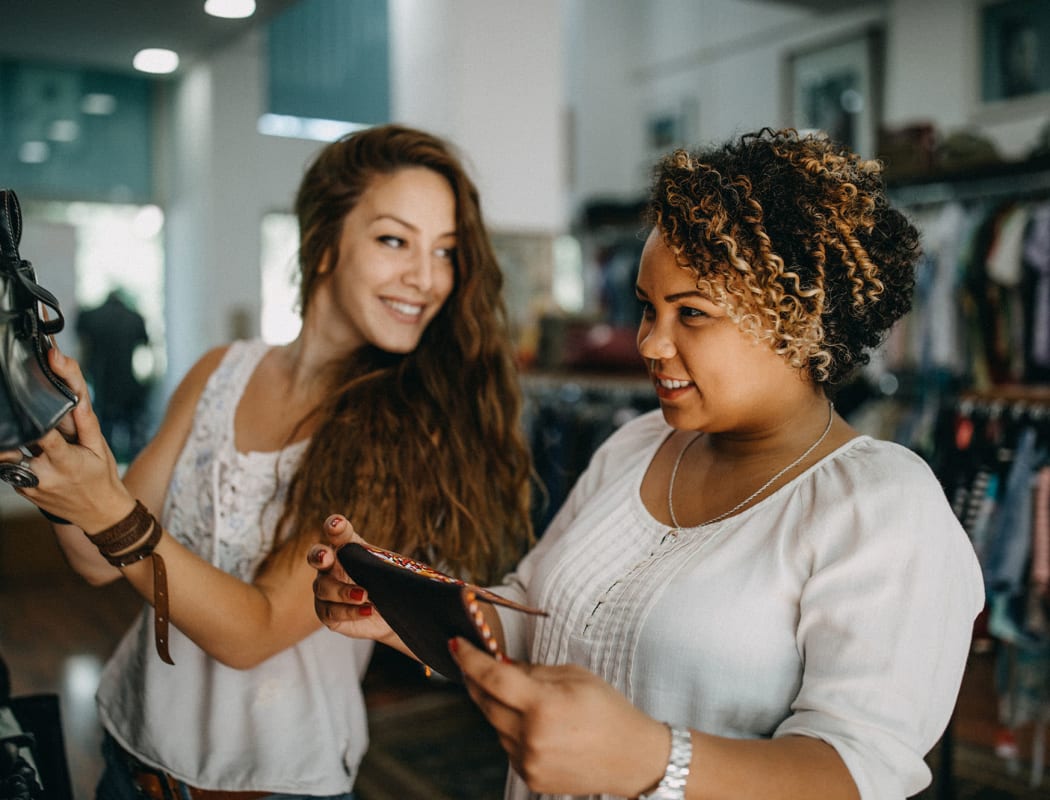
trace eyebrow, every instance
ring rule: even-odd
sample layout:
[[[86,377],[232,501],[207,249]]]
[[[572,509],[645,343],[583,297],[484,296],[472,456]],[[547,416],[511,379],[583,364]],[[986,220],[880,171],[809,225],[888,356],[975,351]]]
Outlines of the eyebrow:
[[[420,228],[393,214],[387,213],[380,213],[373,218],[372,222],[376,222],[384,219],[393,221],[409,229],[418,233]],[[439,238],[456,235],[456,231],[452,230],[441,234]]]
[[[691,290],[689,291],[681,292],[668,295],[663,298],[665,302],[675,302],[682,299],[689,298],[698,298],[704,300],[710,300],[710,298],[699,290]],[[648,298],[648,296],[640,286],[636,285],[634,290],[638,296],[644,298]]]

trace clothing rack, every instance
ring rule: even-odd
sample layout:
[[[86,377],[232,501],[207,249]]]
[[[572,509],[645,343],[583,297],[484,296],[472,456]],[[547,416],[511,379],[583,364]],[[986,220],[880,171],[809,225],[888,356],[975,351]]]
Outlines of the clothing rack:
[[[922,233],[922,255],[917,268],[913,311],[891,332],[883,367],[895,375],[912,371],[923,394],[932,393],[932,398],[919,397],[936,407],[955,398],[960,388],[1050,382],[1047,287],[1049,280],[1044,245],[1050,201],[1050,156],[1021,162],[1009,162],[889,186],[894,203],[908,212]]]
[[[1032,413],[1039,416],[1050,415],[1050,385],[1002,385],[986,390],[973,390],[961,392],[956,403],[960,412],[983,411],[993,415],[1007,413],[1017,416]]]
[[[932,175],[922,180],[888,183],[888,193],[896,206],[912,207],[956,201],[995,200],[1037,197],[1041,195],[1050,195],[1050,157],[1041,157],[1024,161],[999,163],[985,166],[975,170],[955,172],[940,176]]]
[[[574,373],[523,373],[521,382],[524,398],[523,425],[533,458],[534,468],[542,486],[542,496],[538,493],[532,509],[532,522],[537,535],[541,534],[562,504],[598,446],[617,428],[633,417],[657,407],[658,403],[652,384],[644,373],[608,374],[578,372]]]
[[[1037,545],[1040,507],[1047,513],[1048,497],[1034,486],[1045,485],[1046,475],[1035,475],[1050,468],[1050,386],[1013,384],[960,393],[955,402],[944,407],[945,424],[940,438],[944,451],[938,471],[953,507],[974,543],[984,570],[988,602],[981,626],[987,626],[987,642],[997,641],[997,690],[1006,710],[1000,729],[1007,733],[1020,726],[1034,725],[1030,785],[1035,788],[1043,783],[1046,727],[1050,719],[1050,693],[1030,681],[1030,676],[1044,674],[1050,661],[1050,629],[1046,625],[1045,579],[1036,582],[1034,565],[1046,563]],[[953,731],[950,722],[943,739],[937,798],[951,800],[955,797],[951,771]],[[1032,609],[1045,608],[1033,618]],[[1019,770],[1015,755],[1012,766]]]

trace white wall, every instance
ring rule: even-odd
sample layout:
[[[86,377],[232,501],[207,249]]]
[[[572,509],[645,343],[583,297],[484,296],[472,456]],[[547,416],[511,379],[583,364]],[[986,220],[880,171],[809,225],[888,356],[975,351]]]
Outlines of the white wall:
[[[568,0],[568,24],[574,33],[569,95],[578,134],[571,152],[576,175],[572,205],[592,196],[637,197],[645,193],[647,169],[655,154],[647,151],[644,125],[653,114],[691,104],[691,142],[717,141],[760,126],[788,124],[785,69],[790,53],[848,38],[875,24],[885,29],[886,55],[882,119],[890,127],[928,120],[944,135],[967,127],[991,138],[1006,158],[1021,158],[1033,145],[1042,127],[1050,121],[1050,100],[1044,97],[983,106],[979,100],[978,12],[983,0],[891,0],[864,4],[838,12],[817,12],[798,6],[758,0],[649,0],[645,5],[628,0]]]
[[[166,323],[168,335],[168,390],[204,351],[237,335],[256,334],[261,301],[260,252],[260,226],[263,215],[274,210],[290,210],[302,172],[320,142],[259,135],[255,127],[263,106],[263,70],[260,63],[260,36],[255,32],[236,41],[208,62],[195,65],[172,87],[162,157],[167,215],[166,246]]]
[[[494,230],[556,232],[564,228],[566,211],[565,56],[563,49],[563,18],[560,0],[531,0],[527,3],[489,0],[391,0],[393,118],[441,134],[460,146],[480,189],[486,219]]]
[[[658,154],[647,147],[646,123],[652,116],[666,112],[685,112],[690,126],[685,138],[692,143],[721,140],[754,128],[786,124],[782,67],[790,52],[848,36],[883,18],[882,4],[876,2],[837,14],[820,14],[804,8],[754,0],[651,0],[643,4],[627,0],[567,0],[576,51],[573,55],[570,99],[578,134],[572,156],[576,167],[572,201],[574,205],[596,195],[632,200],[645,193],[650,165]]]
[[[979,98],[980,79],[979,10],[983,0],[925,0],[921,4],[910,0],[892,0],[889,11],[888,40],[889,52],[886,120],[894,125],[920,119],[932,119],[945,134],[967,127],[991,138],[1004,158],[1022,158],[1034,145],[1042,128],[1050,123],[1050,99],[1045,95],[984,105]]]

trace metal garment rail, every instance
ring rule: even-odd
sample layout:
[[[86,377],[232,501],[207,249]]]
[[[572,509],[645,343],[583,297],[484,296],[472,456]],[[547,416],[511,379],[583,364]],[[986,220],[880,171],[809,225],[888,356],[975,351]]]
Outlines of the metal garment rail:
[[[894,204],[903,207],[915,207],[955,201],[1005,200],[1013,198],[1022,199],[1044,196],[1050,197],[1050,157],[1043,157],[1029,161],[1009,162],[984,166],[978,169],[941,174],[932,174],[924,178],[898,182],[890,181],[887,190]]]

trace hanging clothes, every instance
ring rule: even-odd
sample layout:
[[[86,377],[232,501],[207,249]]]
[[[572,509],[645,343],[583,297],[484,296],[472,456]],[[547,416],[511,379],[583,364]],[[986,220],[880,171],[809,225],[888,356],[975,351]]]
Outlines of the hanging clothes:
[[[945,412],[954,423],[940,438],[939,472],[953,508],[973,542],[984,574],[987,598],[986,630],[996,649],[995,684],[1000,726],[996,751],[1016,768],[1020,756],[1015,747],[1017,729],[1032,725],[1037,751],[1033,751],[1030,780],[1033,787],[1042,784],[1044,768],[1042,754],[1046,726],[1050,720],[1050,576],[1050,418],[1045,407],[1022,402],[977,404],[967,401]]]

